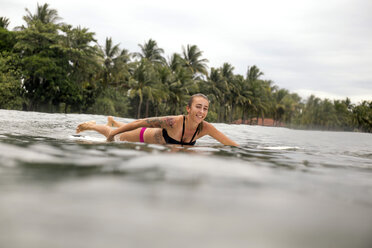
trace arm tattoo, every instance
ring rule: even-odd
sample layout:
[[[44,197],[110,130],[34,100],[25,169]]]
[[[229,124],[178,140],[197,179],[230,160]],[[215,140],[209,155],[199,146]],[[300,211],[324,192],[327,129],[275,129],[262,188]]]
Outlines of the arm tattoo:
[[[172,129],[174,124],[175,123],[174,118],[168,117],[167,116],[166,121],[167,125],[171,127]]]
[[[155,127],[159,128],[162,127],[163,122],[164,121],[159,118],[149,118],[145,121],[149,124],[150,124],[150,127]]]
[[[146,119],[146,121],[150,126],[151,127],[157,128],[161,128],[165,126],[169,126],[169,127],[173,128],[174,122],[175,124],[174,118],[169,117],[163,118],[159,118],[153,117],[155,118],[150,118]]]

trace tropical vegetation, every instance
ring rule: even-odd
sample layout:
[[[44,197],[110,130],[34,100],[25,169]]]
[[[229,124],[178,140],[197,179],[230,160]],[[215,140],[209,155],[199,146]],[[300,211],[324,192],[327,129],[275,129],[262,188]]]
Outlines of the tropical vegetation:
[[[211,103],[208,117],[209,121],[231,123],[239,119],[244,123],[254,123],[261,119],[272,118],[275,125],[285,125],[291,127],[336,130],[343,130],[372,132],[372,100],[364,101],[358,104],[352,104],[349,98],[342,100],[321,99],[313,95],[304,100],[297,94],[277,86],[270,80],[261,79],[264,74],[256,65],[248,66],[246,75],[235,74],[233,65],[226,63],[217,68],[208,68],[208,60],[203,57],[203,52],[197,45],[191,44],[182,47],[182,52],[173,54],[167,58],[155,40],[150,39],[143,44],[139,44],[139,52],[134,53],[122,48],[108,37],[102,47],[95,38],[95,33],[86,28],[73,26],[62,22],[58,12],[47,4],[39,5],[34,13],[27,9],[23,19],[25,24],[12,30],[8,29],[11,20],[5,17],[0,17],[0,108],[33,111],[76,113],[92,113],[137,118],[152,116],[182,114],[185,110],[185,106],[190,95],[199,92],[206,94],[210,99]]]

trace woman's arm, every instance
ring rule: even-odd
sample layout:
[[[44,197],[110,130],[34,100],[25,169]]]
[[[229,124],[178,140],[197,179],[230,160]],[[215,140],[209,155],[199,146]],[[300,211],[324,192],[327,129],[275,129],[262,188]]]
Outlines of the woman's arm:
[[[127,124],[124,125],[116,129],[111,131],[109,136],[107,137],[107,141],[112,141],[115,135],[128,131],[130,131],[141,127],[162,128],[173,128],[173,127],[175,123],[175,116],[169,116],[167,117],[158,117],[148,118],[136,120]]]
[[[204,121],[206,128],[207,134],[209,135],[224,145],[235,146],[239,146],[238,144],[229,138],[224,134],[215,128],[212,124],[205,122]]]

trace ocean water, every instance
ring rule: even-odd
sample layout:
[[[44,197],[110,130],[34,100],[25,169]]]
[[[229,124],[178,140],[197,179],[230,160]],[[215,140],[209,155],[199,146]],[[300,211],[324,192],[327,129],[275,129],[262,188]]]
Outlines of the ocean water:
[[[105,124],[107,116],[76,114],[53,114],[0,110],[0,247],[54,248],[59,247],[279,247],[339,247],[368,248],[372,246],[372,135],[365,133],[306,131],[258,126],[215,124],[217,128],[241,145],[237,148],[224,146],[209,137],[200,138],[195,147],[189,148],[121,142],[106,143],[103,136],[90,131],[74,137],[74,130],[79,123],[90,120]],[[116,117],[119,121],[128,122],[132,120]]]

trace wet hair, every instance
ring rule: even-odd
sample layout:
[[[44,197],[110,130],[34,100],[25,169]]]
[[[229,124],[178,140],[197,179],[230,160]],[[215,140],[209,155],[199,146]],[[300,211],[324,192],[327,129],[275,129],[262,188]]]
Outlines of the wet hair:
[[[197,94],[192,95],[189,100],[187,106],[191,107],[192,104],[195,97],[201,97],[208,101],[209,104],[209,100],[207,96],[201,93],[197,93]]]
[[[208,101],[209,104],[209,100],[207,96],[201,93],[197,93],[197,94],[192,95],[189,100],[187,106],[191,108],[191,106],[193,102],[195,97],[201,97]],[[197,134],[198,134],[202,131],[203,127],[203,122],[205,121],[203,121],[198,125],[197,130]]]

